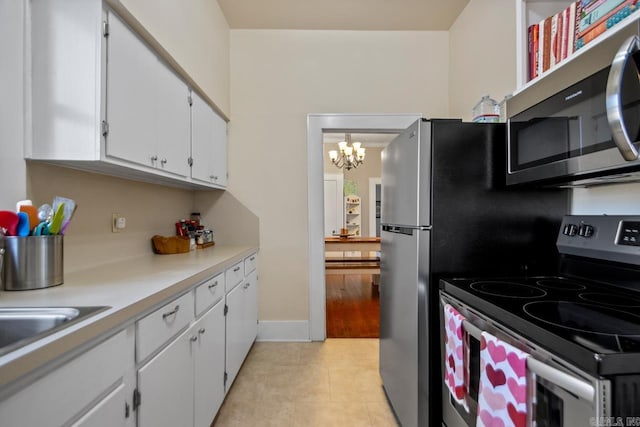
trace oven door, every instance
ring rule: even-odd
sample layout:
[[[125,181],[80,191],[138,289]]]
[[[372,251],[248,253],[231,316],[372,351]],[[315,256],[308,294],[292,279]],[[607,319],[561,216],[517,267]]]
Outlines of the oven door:
[[[466,364],[468,372],[467,383],[469,411],[454,401],[443,381],[443,425],[450,427],[469,427],[476,426],[479,387],[481,374],[480,353],[481,332],[486,331],[532,355],[527,361],[528,390],[528,426],[545,427],[581,427],[598,425],[597,420],[610,416],[607,411],[610,406],[609,381],[596,379],[569,369],[569,364],[564,365],[557,357],[553,358],[542,349],[501,325],[482,315],[445,293],[441,292],[441,305],[450,304],[465,317],[464,325],[466,345]],[[445,370],[444,341],[446,332],[442,326],[441,330],[442,350],[442,369]],[[445,324],[441,309],[441,325]]]

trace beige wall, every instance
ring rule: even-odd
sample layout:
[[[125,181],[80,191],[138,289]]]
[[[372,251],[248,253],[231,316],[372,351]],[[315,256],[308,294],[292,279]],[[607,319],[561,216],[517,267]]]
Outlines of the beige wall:
[[[185,70],[225,114],[229,116],[230,106],[229,77],[229,28],[217,1],[202,0],[177,1],[173,0],[119,0]]]
[[[516,88],[516,49],[515,34],[516,22],[514,1],[496,0],[471,0],[450,30],[450,67],[449,88],[450,116],[471,120],[471,110],[484,94],[490,94],[492,98],[499,102],[508,94],[512,93]]]
[[[2,97],[0,104],[0,210],[7,209],[15,209],[15,202],[26,197],[26,167],[23,159],[24,123],[24,79],[23,75],[24,47],[23,21],[25,11],[23,2],[12,0],[0,0],[0,54],[3,59],[0,68],[0,93]]]
[[[422,113],[426,116],[448,116],[448,96],[449,38],[447,32],[366,32],[330,31],[231,30],[231,112],[229,158],[229,187],[235,196],[260,217],[260,287],[259,316],[261,320],[305,320],[309,318],[308,242],[306,120],[308,113]]]

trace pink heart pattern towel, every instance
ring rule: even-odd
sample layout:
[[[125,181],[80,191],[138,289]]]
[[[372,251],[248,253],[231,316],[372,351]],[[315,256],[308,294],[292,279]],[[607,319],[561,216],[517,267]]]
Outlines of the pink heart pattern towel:
[[[527,413],[527,386],[526,363],[528,354],[486,332],[482,332],[480,359],[481,374],[478,398],[478,412],[476,427],[526,427]]]
[[[464,318],[460,313],[449,304],[445,304],[443,309],[444,313],[445,331],[445,356],[444,379],[445,383],[449,390],[454,401],[461,405],[468,411],[466,379],[465,352],[463,324]]]

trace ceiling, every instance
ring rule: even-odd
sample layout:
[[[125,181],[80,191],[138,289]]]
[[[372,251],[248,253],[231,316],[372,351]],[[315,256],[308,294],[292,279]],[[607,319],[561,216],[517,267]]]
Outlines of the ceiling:
[[[231,29],[292,29],[325,30],[360,30],[427,31],[448,30],[470,0],[217,0]]]

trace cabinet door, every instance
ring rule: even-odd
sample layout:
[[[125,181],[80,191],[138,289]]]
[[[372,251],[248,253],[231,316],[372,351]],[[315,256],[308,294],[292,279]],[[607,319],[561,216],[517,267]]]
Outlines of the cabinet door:
[[[158,62],[158,75],[156,96],[157,126],[157,153],[158,159],[156,164],[159,169],[184,177],[189,176],[189,166],[188,159],[190,151],[190,115],[188,98],[189,94],[187,85],[175,75],[165,64]]]
[[[245,352],[244,324],[243,320],[244,316],[244,303],[245,297],[244,285],[238,285],[226,295],[226,299],[228,310],[226,317],[226,371],[228,375],[226,385],[226,392],[229,390],[244,360]]]
[[[126,426],[125,407],[126,398],[125,394],[126,386],[122,384],[103,399],[78,421],[71,426],[74,427],[122,427]],[[131,418],[131,409],[129,415]]]
[[[138,388],[141,394],[141,404],[138,411],[138,427],[158,427],[193,426],[193,403],[194,389],[193,384],[192,335],[192,329],[188,329],[138,371]]]
[[[245,354],[247,354],[256,338],[257,334],[258,291],[257,284],[257,271],[253,270],[245,279],[244,292],[245,293],[244,314],[244,336]]]
[[[192,152],[193,164],[191,172],[194,179],[223,187],[226,186],[226,123],[197,94],[193,92],[192,97],[193,101],[192,110]]]
[[[195,427],[209,427],[221,405],[225,395],[224,384],[225,358],[225,333],[224,300],[221,300],[212,308],[193,326],[193,330],[199,339],[193,344],[196,348],[194,355],[195,407]]]
[[[116,15],[109,13],[109,35],[107,41],[107,82],[106,119],[109,124],[109,131],[106,141],[106,155],[148,166],[156,166],[153,158],[156,154],[156,115],[155,110],[158,61],[156,57],[144,44]]]
[[[212,168],[215,184],[225,187],[227,186],[227,123],[219,115],[214,114],[213,118],[214,124],[214,142],[212,162]]]

